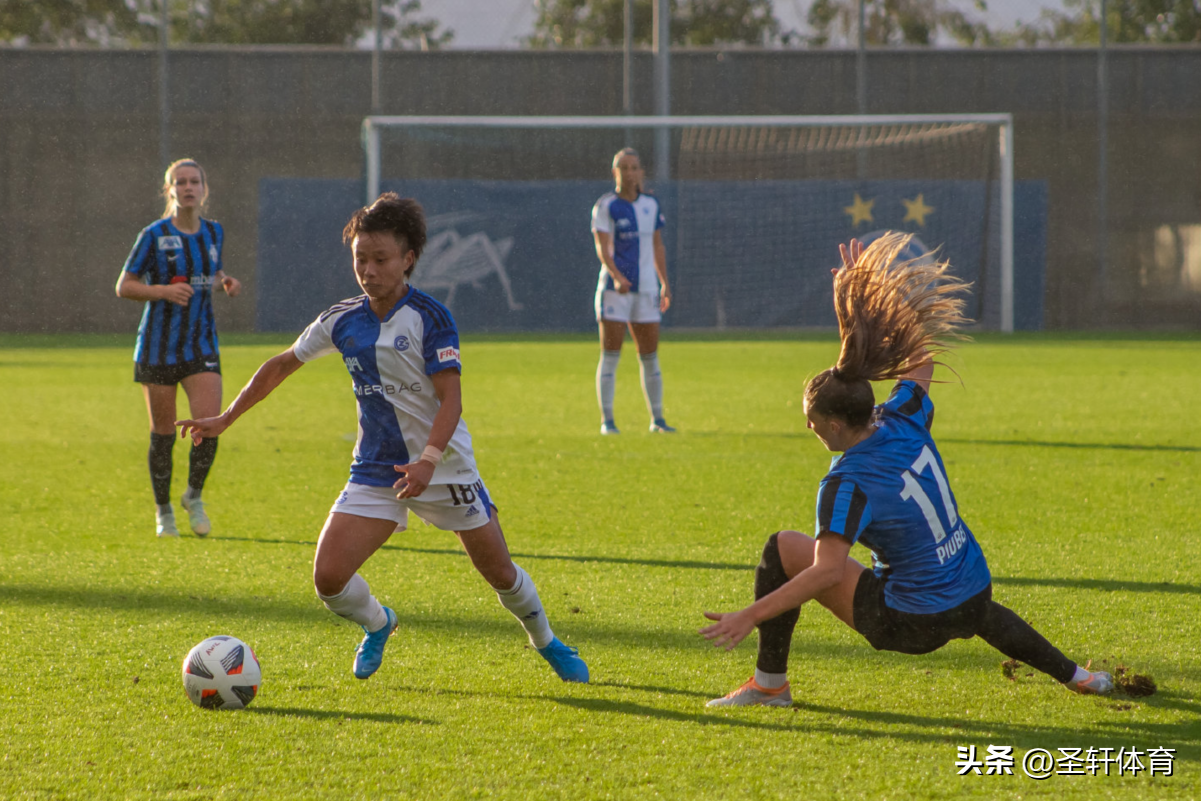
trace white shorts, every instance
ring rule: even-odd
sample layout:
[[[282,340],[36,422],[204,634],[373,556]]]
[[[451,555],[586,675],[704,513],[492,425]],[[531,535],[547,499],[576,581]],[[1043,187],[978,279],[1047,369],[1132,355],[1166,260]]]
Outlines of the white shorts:
[[[409,510],[426,522],[444,531],[467,531],[483,526],[492,518],[495,507],[481,479],[470,485],[454,485],[438,484],[430,485],[418,498],[396,499],[397,490],[391,487],[378,487],[348,482],[330,511],[377,519],[396,521],[396,532],[407,529]]]
[[[619,322],[648,323],[658,323],[662,320],[659,308],[660,301],[658,292],[653,293],[637,292],[620,293],[615,290],[598,288],[595,298],[596,319]]]

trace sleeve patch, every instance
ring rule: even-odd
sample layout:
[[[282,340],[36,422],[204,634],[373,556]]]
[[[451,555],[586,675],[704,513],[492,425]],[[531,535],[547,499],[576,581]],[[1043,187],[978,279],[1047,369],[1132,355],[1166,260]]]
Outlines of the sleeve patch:
[[[460,361],[460,353],[457,347],[445,347],[437,350],[437,358],[439,363],[452,362],[456,362]]]

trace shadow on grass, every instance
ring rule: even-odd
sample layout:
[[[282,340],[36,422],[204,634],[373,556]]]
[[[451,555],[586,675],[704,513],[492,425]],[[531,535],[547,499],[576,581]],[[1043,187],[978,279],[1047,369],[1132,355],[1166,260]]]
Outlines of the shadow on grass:
[[[742,563],[729,563],[686,560],[660,560],[588,555],[562,555],[526,552],[510,552],[513,559],[559,561],[583,563],[617,564],[686,569],[752,571],[756,563],[749,561]],[[465,552],[458,548],[438,548],[385,544],[379,550],[462,557],[466,557]],[[300,545],[315,547],[316,542],[292,540],[237,537],[227,537],[212,536],[209,540],[235,541],[265,544],[277,544]]]
[[[1181,584],[1169,582],[1146,582],[1103,579],[1061,578],[993,577],[993,584],[1020,586],[1040,586],[1073,589],[1085,589],[1109,592],[1130,592],[1176,594],[1201,594],[1201,586],[1190,584]]]
[[[243,711],[254,714],[287,717],[300,717],[330,720],[367,721],[391,724],[399,724],[440,725],[437,721],[390,713],[354,712],[286,707],[252,706]]]
[[[1030,440],[1004,440],[972,439],[949,437],[938,437],[939,443],[948,443],[993,446],[1012,446],[1077,449],[1104,449],[1128,451],[1173,452],[1201,453],[1201,446],[1150,445],[1123,443],[1099,443],[1065,442]]]

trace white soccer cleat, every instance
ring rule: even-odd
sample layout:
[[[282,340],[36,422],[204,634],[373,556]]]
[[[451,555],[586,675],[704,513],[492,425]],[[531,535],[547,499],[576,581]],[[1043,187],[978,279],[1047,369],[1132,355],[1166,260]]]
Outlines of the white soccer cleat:
[[[1089,678],[1077,682],[1068,684],[1069,689],[1080,694],[1091,695],[1108,695],[1113,691],[1114,685],[1111,674],[1107,672],[1090,672]]]
[[[188,514],[190,526],[193,532],[199,537],[207,536],[211,531],[211,522],[208,517],[202,500],[198,498],[190,499],[186,492],[181,498],[181,505]]]
[[[176,525],[173,508],[168,505],[165,510],[160,509],[156,510],[156,535],[161,538],[168,537],[178,537],[179,533]]]
[[[723,697],[709,701],[705,706],[713,707],[756,706],[790,707],[792,703],[790,684],[786,682],[783,687],[776,689],[769,689],[760,687],[753,677],[740,687]]]

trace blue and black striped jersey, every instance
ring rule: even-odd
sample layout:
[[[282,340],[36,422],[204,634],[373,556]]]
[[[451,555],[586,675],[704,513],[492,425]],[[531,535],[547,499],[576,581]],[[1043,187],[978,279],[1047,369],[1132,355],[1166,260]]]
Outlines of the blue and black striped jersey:
[[[154,366],[174,365],[218,355],[218,342],[212,304],[212,292],[216,274],[221,268],[223,229],[219,223],[202,219],[199,232],[192,234],[183,233],[174,226],[168,217],[146,227],[139,235],[124,267],[125,271],[141,278],[151,286],[187,281],[194,291],[188,306],[179,306],[164,300],[146,302],[139,327],[134,359],[138,364]]]
[[[835,458],[818,492],[816,530],[819,535],[830,532],[871,547],[876,574],[886,578],[885,603],[892,608],[920,615],[950,610],[983,590],[991,581],[985,558],[967,524],[960,518],[939,453],[929,432],[935,409],[926,391],[914,381],[899,381],[888,399],[876,408],[876,432]]]

